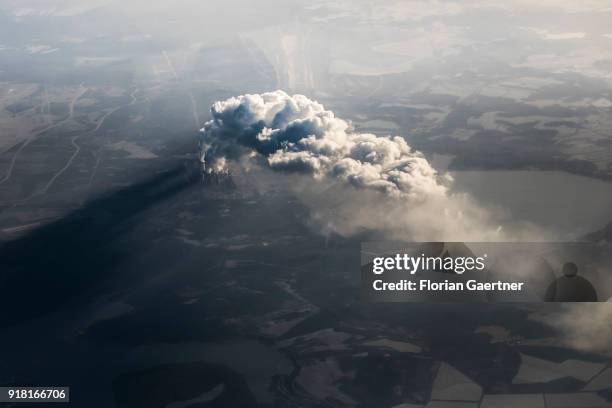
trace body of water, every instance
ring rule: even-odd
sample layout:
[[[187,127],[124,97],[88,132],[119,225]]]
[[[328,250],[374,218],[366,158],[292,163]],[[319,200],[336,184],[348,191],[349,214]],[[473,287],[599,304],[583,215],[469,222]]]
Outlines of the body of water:
[[[451,173],[455,179],[454,191],[468,192],[486,206],[490,205],[508,210],[514,220],[530,221],[547,228],[566,237],[577,236],[600,229],[612,220],[612,183],[559,171],[506,171],[490,170],[488,171],[456,171]]]

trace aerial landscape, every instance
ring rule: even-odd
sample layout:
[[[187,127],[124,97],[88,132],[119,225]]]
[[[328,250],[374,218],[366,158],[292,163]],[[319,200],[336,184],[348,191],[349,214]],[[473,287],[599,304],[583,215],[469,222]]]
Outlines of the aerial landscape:
[[[522,0],[503,2],[422,0],[229,2],[113,0],[0,0],[0,386],[70,386],[70,402],[52,406],[172,408],[241,407],[495,408],[510,407],[561,408],[612,407],[612,280],[609,269],[599,270],[598,303],[544,303],[544,297],[519,303],[369,302],[359,296],[364,243],[388,241],[448,243],[426,247],[435,254],[476,251],[495,241],[535,248],[534,242],[577,242],[596,249],[606,267],[612,266],[612,73],[612,1]],[[534,272],[547,282],[570,275],[566,267],[553,263]],[[45,403],[9,402],[5,406],[40,406]],[[590,277],[587,262],[577,272]]]

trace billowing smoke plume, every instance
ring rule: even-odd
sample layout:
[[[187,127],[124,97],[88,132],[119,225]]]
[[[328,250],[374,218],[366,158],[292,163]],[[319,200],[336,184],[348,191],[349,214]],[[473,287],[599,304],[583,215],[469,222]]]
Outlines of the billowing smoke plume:
[[[413,151],[401,137],[381,137],[371,134],[349,132],[349,126],[347,122],[334,116],[333,112],[324,109],[322,105],[301,95],[290,96],[281,91],[257,95],[245,95],[214,103],[211,111],[213,119],[203,128],[202,159],[214,169],[224,166],[226,158],[236,159],[252,151],[259,153],[267,159],[268,166],[274,170],[307,174],[317,179],[336,179],[350,184],[359,189],[365,188],[379,191],[394,197],[408,197],[413,199],[443,194],[447,191],[438,181],[436,172],[419,152]]]
[[[403,138],[354,132],[346,121],[339,118],[320,104],[301,95],[291,96],[282,91],[260,94],[238,96],[214,103],[211,109],[212,118],[201,131],[200,151],[201,159],[208,171],[223,171],[230,161],[244,163],[259,163],[259,167],[272,170],[276,174],[293,175],[291,186],[312,209],[314,221],[325,229],[344,234],[349,234],[365,229],[392,232],[402,238],[421,239],[503,239],[497,224],[491,223],[491,214],[475,205],[468,196],[450,194],[448,187],[451,177],[439,175],[420,152],[413,150]]]

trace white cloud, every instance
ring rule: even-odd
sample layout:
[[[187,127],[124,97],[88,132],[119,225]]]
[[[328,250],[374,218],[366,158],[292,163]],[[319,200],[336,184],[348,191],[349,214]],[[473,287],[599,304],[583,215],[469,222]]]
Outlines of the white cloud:
[[[291,190],[311,208],[314,223],[324,231],[350,235],[364,230],[385,232],[395,238],[481,241],[533,237],[531,228],[501,228],[494,214],[478,205],[469,196],[451,193],[449,189],[452,179],[447,175],[440,175],[420,152],[414,150],[400,136],[378,136],[373,134],[355,132],[345,120],[339,118],[320,104],[302,95],[289,95],[282,91],[260,94],[239,96],[215,103],[211,109],[212,118],[201,131],[200,155],[208,171],[220,171],[236,162],[256,173],[259,179],[272,178],[274,187]]]
[[[403,138],[353,132],[347,122],[337,117],[320,104],[301,95],[288,96],[283,90],[259,95],[245,95],[215,103],[211,110],[213,118],[202,130],[202,158],[212,169],[220,167],[219,159],[238,158],[254,150],[266,158],[268,166],[273,170],[308,174],[317,179],[329,179],[340,180],[357,188],[380,191],[392,197],[407,197],[413,199],[446,194],[446,189],[441,179],[422,154],[410,148]]]

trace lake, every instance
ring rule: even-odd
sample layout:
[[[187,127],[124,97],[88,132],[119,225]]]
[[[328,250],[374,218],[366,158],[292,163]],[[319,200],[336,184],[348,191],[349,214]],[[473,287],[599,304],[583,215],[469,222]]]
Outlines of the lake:
[[[507,209],[515,220],[531,221],[567,237],[579,235],[600,229],[612,220],[612,183],[559,171],[539,171],[523,170],[517,171],[492,170],[488,171],[451,171],[455,181],[453,190],[470,193],[486,206],[491,205]]]

